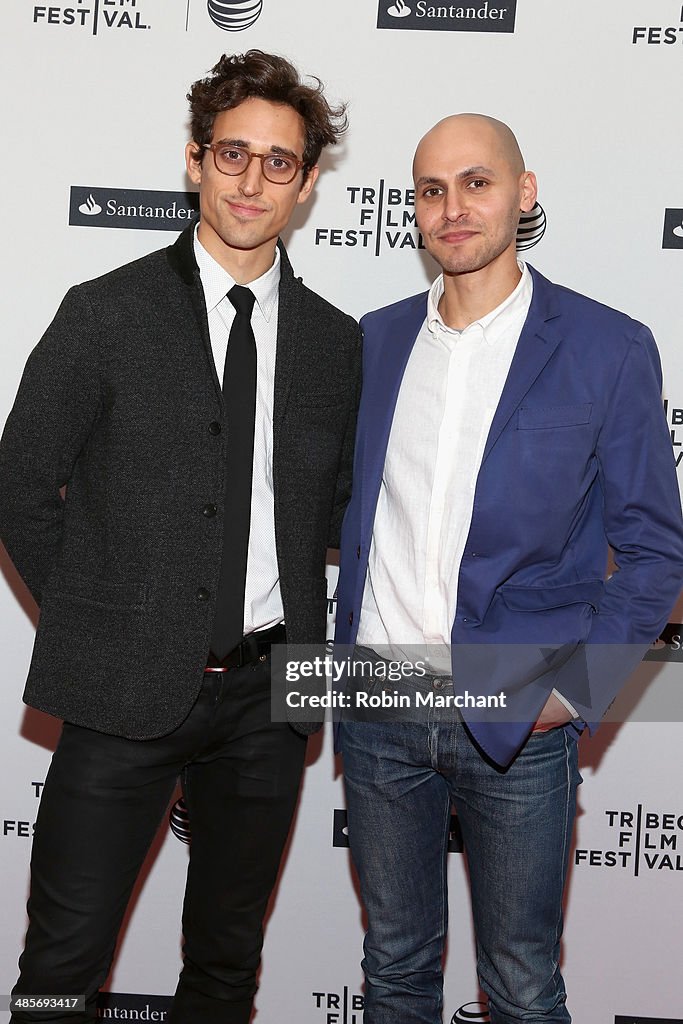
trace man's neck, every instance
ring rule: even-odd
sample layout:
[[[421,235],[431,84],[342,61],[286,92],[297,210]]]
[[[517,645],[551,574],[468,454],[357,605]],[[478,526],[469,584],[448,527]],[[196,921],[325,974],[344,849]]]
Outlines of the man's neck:
[[[238,285],[247,285],[262,276],[272,267],[275,258],[276,240],[252,250],[232,248],[226,245],[215,233],[208,231],[202,231],[202,221],[200,221],[197,233],[198,240],[211,257],[223,268]]]
[[[439,312],[445,324],[452,329],[461,330],[493,311],[516,289],[521,277],[521,273],[515,257],[514,262],[501,266],[490,265],[474,272],[457,274],[443,273],[444,291],[439,302]]]

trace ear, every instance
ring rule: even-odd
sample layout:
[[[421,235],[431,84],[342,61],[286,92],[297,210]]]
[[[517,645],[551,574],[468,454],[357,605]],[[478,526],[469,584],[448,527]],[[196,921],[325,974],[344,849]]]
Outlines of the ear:
[[[538,190],[536,175],[530,171],[525,171],[522,176],[521,185],[521,193],[520,210],[524,213],[530,212],[533,208],[536,202]]]
[[[298,204],[304,203],[310,195],[317,180],[319,173],[319,168],[317,165],[310,169],[310,170],[304,179],[297,200]]]
[[[185,150],[186,167],[188,175],[193,183],[199,185],[202,178],[202,163],[196,158],[202,151],[198,144],[193,141],[187,143]]]

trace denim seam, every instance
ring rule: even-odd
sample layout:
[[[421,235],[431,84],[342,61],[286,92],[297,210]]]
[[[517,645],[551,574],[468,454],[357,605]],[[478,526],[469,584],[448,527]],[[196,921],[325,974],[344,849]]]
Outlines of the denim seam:
[[[443,831],[444,839],[444,847],[440,879],[441,893],[441,931],[442,937],[441,944],[443,957],[443,944],[445,940],[447,930],[448,920],[447,881],[447,858],[449,831],[452,803],[449,794],[449,799],[445,802]],[[443,988],[441,989],[439,1008],[441,1011],[443,1007]]]
[[[562,854],[563,860],[563,882],[562,889],[564,892],[564,884],[566,877],[569,808],[571,799],[571,784],[568,743],[571,742],[563,729],[563,740],[565,751],[566,787],[565,813],[564,822],[564,837]],[[562,915],[562,894],[561,894],[558,920],[557,921],[555,931],[556,938],[559,938]],[[559,961],[554,962],[555,971],[559,966]]]

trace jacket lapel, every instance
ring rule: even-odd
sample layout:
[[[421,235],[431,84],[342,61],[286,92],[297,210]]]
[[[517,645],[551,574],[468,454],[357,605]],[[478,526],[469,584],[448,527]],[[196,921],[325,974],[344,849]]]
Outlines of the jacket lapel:
[[[278,318],[274,394],[273,429],[274,460],[277,456],[279,439],[285,411],[293,377],[294,368],[296,363],[300,298],[300,282],[295,278],[283,244],[279,240],[278,245],[280,251],[281,269],[278,304]]]
[[[405,370],[414,345],[425,318],[427,292],[409,300],[408,309],[391,318],[382,328],[383,336],[381,342],[367,358],[372,363],[364,368],[364,381],[358,431],[362,446],[359,455],[359,479],[362,487],[361,504],[361,534],[363,541],[371,534],[395,408]]]
[[[530,309],[516,348],[505,384],[489,432],[482,461],[485,461],[499,437],[536,379],[550,359],[562,338],[557,321],[560,315],[553,302],[552,285],[530,266],[533,279],[533,294]]]
[[[190,299],[199,329],[204,355],[207,361],[215,393],[220,406],[223,404],[222,383],[218,376],[211,344],[205,299],[199,271],[194,254],[194,233],[195,221],[179,235],[175,243],[167,249],[168,261],[174,271],[188,288]]]

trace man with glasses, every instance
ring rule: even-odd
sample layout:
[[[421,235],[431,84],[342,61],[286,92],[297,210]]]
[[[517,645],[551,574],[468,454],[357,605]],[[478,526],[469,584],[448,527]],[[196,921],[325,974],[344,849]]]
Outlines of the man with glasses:
[[[109,972],[118,932],[136,876],[181,776],[192,834],[183,921],[184,962],[170,1018],[173,1024],[248,1024],[262,942],[262,922],[296,803],[306,738],[270,716],[270,647],[275,643],[324,641],[326,617],[325,552],[335,544],[348,493],[359,370],[358,325],[295,279],[279,235],[316,184],[320,151],[345,131],[344,108],[331,109],[318,82],[308,87],[286,59],[251,50],[243,56],[225,57],[189,91],[192,137],[186,152],[188,175],[199,188],[200,219],[171,246],[70,291],[28,364],[0,446],[0,519],[6,547],[42,611],[24,700],[66,722],[44,786],[34,839],[28,932],[14,997],[53,994],[85,999],[81,1010],[15,1008],[12,1022],[96,1021],[96,993]]]

